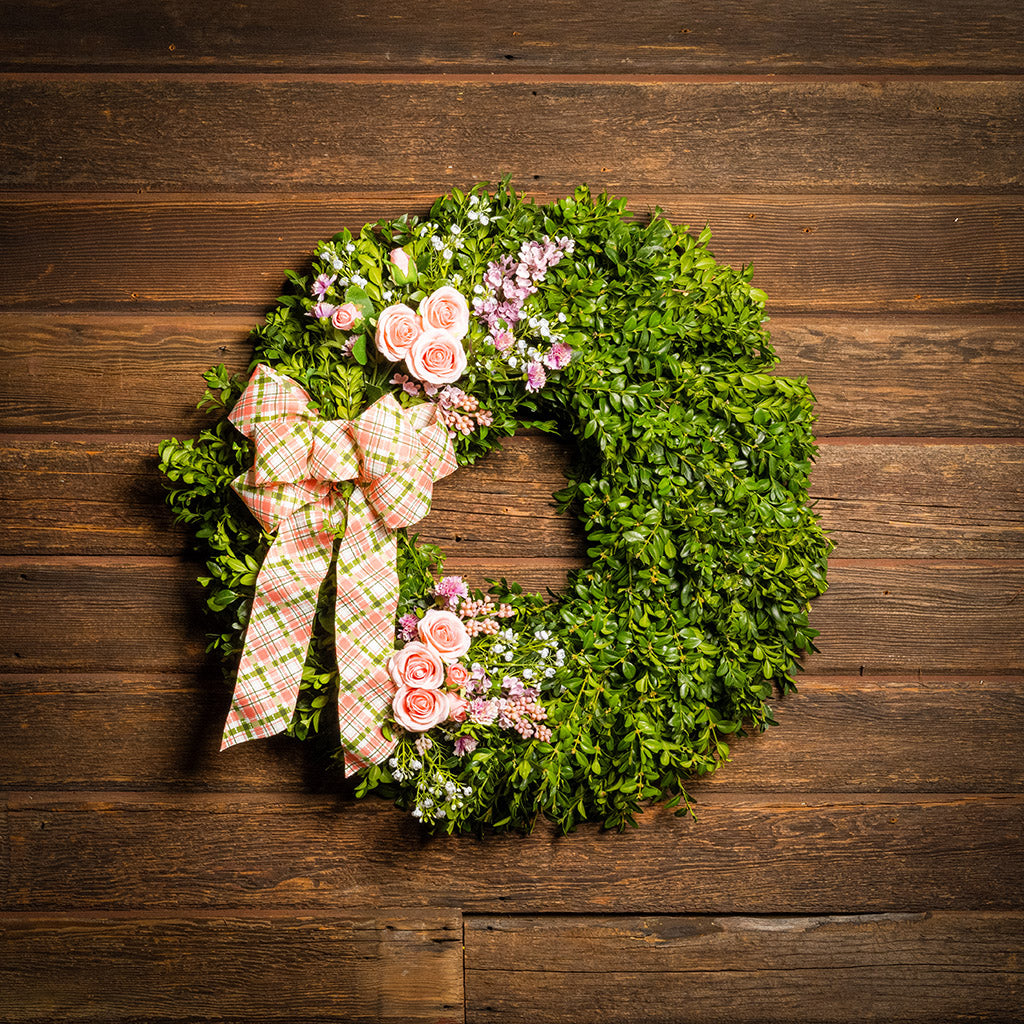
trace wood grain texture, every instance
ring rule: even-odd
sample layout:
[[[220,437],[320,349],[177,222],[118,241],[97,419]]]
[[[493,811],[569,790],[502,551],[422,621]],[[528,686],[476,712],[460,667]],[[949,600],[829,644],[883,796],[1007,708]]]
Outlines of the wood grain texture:
[[[658,917],[471,916],[466,919],[466,974],[467,1022],[503,1021],[541,1024],[572,1019],[581,1022],[717,1022],[862,1021],[944,1022],[956,1019],[1009,1021],[1019,1009],[1024,992],[1020,960],[1024,947],[1024,917],[1018,913],[931,913],[813,917]]]
[[[810,624],[821,631],[820,652],[804,660],[808,674],[907,674],[964,673],[975,676],[1024,672],[1024,570],[1018,562],[994,560],[988,564],[930,563],[907,561],[831,566],[829,592],[815,600]],[[0,562],[0,602],[19,609],[0,641],[0,672],[48,672],[59,648],[62,668],[69,671],[190,672],[203,665],[205,619],[202,590],[195,581],[198,566],[165,558],[112,559],[77,557],[37,559],[11,557]],[[473,583],[504,575],[538,591],[562,587],[575,559],[510,559],[469,560],[452,556],[447,570],[464,575]]]
[[[5,1021],[189,1021],[318,1020],[402,1024],[408,1021],[455,1024],[463,1020],[462,914],[452,910],[356,910],[311,916],[228,914],[133,918],[120,915],[0,915],[0,1017]]]
[[[639,831],[605,834],[590,826],[564,838],[542,824],[533,835],[431,840],[410,817],[376,800],[353,805],[336,797],[263,794],[10,794],[7,799],[10,852],[8,881],[1,905],[6,910],[103,909],[169,909],[177,913],[198,907],[314,908],[321,913],[353,906],[451,906],[480,912],[669,913],[808,913],[1018,909],[1024,893],[1024,796],[729,795],[709,792],[698,803],[696,823],[660,809],[643,814]]]
[[[901,442],[883,444],[823,444],[811,478],[810,497],[836,545],[836,558],[913,557],[1024,558],[1024,444],[917,444]],[[0,475],[8,482],[0,496],[0,549],[12,554],[181,554],[189,547],[187,532],[172,527],[156,462],[158,439],[102,435],[86,439],[0,435]],[[584,531],[574,516],[558,514],[551,494],[565,486],[572,459],[571,447],[545,435],[507,438],[501,451],[437,484],[430,516],[415,527],[416,533],[462,559],[489,559],[519,548],[534,557],[585,558]]]
[[[785,0],[774,5],[771,18],[757,18],[757,9],[744,0],[697,0],[683,8],[669,0],[645,2],[642,17],[622,17],[622,7],[607,0],[594,0],[583,7],[573,0],[548,0],[543,9],[513,8],[499,0],[474,2],[471,12],[447,3],[362,2],[326,9],[308,2],[212,7],[193,0],[106,3],[98,10],[65,0],[0,3],[5,32],[0,48],[0,69],[214,70],[397,73],[542,72],[662,74],[800,72],[923,72],[1016,73],[1024,66],[1024,27],[1018,6],[1011,3],[952,0],[935,10],[858,0],[839,9],[803,0]]]
[[[946,318],[894,317],[889,318],[791,314],[772,317],[769,325],[783,375],[807,377],[817,398],[817,436],[1024,436],[1024,320],[1011,317]],[[34,313],[0,312],[0,355],[6,370],[0,385],[0,429],[32,433],[131,433],[186,436],[210,421],[194,407],[204,388],[200,374],[221,362],[234,372],[245,372],[253,350],[247,336],[256,318],[229,314]]]
[[[839,677],[800,678],[800,691],[772,703],[779,726],[730,741],[732,760],[718,772],[693,784],[698,796],[709,790],[737,793],[922,793],[1023,792],[1024,784],[1024,680],[955,678],[915,682]],[[230,684],[216,676],[93,674],[10,675],[0,679],[0,749],[18,750],[7,766],[0,787],[11,790],[238,791],[349,793],[337,765],[327,760],[327,749],[281,736],[220,753],[220,734],[230,701]]]
[[[379,196],[170,197],[0,196],[0,248],[17,256],[0,266],[0,307],[35,314],[41,310],[208,311],[237,311],[247,318],[245,329],[258,323],[283,286],[285,270],[306,268],[315,242],[346,227],[357,232],[365,223],[407,212],[425,215],[435,194],[421,192],[404,197],[394,192]],[[644,193],[629,187],[630,208],[640,216],[660,205],[674,223],[713,227],[712,249],[721,261],[737,266],[755,264],[754,283],[769,293],[769,313],[827,311],[947,314],[1007,312],[1024,310],[1024,266],[1018,256],[1024,225],[1024,203],[1011,197],[739,196]],[[538,199],[555,198],[564,193],[547,192]]]
[[[549,189],[570,189],[583,180],[596,189],[714,193],[839,192],[850,193],[1000,193],[1020,189],[1020,113],[1024,83],[1017,79],[959,80],[895,78],[870,81],[573,81],[491,82],[486,78],[420,81],[311,78],[188,77],[127,79],[26,77],[0,80],[0,185],[11,191],[227,191],[445,189],[456,183],[511,178]]]

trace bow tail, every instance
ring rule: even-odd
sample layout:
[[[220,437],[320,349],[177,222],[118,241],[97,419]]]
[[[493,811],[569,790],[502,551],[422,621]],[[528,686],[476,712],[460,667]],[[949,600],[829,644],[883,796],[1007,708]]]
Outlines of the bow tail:
[[[380,727],[387,715],[396,689],[387,672],[387,659],[394,653],[395,623],[399,594],[399,583],[396,568],[396,535],[369,507],[359,486],[351,494],[346,532],[340,544],[337,561],[336,650],[340,679],[338,703],[339,728],[345,753],[345,775],[351,775],[360,768],[383,761],[393,752],[397,741],[385,738]]]
[[[269,736],[284,731],[291,723],[313,626],[320,588],[330,568],[333,535],[325,531],[322,509],[315,504],[284,520],[260,570],[232,701],[232,705],[225,725],[221,750],[247,740]]]

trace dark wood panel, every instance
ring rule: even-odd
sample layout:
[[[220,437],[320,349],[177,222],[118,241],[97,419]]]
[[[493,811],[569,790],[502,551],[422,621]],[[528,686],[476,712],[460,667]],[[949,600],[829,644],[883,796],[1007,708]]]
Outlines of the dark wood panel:
[[[810,495],[835,541],[837,557],[1024,557],[1024,444],[900,444],[823,444],[812,476]],[[12,554],[180,554],[188,547],[186,532],[171,527],[156,466],[157,439],[104,435],[86,438],[0,437],[0,475],[7,481],[0,499],[0,549]],[[430,516],[415,530],[460,558],[497,558],[518,545],[535,557],[585,557],[584,533],[574,516],[558,515],[551,494],[564,486],[570,463],[569,447],[547,436],[509,438],[500,452],[438,484]]]
[[[499,179],[505,172],[521,183],[540,182],[545,189],[567,189],[580,180],[600,189],[711,193],[840,192],[1013,192],[1020,187],[1020,112],[1024,83],[1015,78],[949,80],[897,78],[868,81],[587,81],[393,80],[309,78],[201,78],[189,77],[122,79],[26,77],[0,80],[0,181],[6,189],[226,191],[444,189],[455,183]]]
[[[9,796],[10,866],[4,909],[169,909],[179,914],[192,907],[314,908],[321,913],[353,906],[453,906],[486,912],[711,913],[805,913],[1019,909],[1024,893],[1024,798],[1017,796],[732,796],[710,792],[701,800],[695,822],[659,809],[643,815],[639,831],[607,834],[588,826],[566,839],[542,825],[531,837],[427,838],[412,818],[378,801],[350,804],[331,797],[273,795],[52,795],[33,793]]]
[[[1012,319],[978,318],[945,319],[859,318],[776,316],[768,324],[781,360],[778,372],[808,378],[817,400],[817,436],[842,435],[921,436],[1007,436],[1024,434],[1024,322]]]
[[[103,309],[243,312],[252,326],[280,292],[286,268],[304,268],[317,239],[385,217],[428,211],[432,193],[401,194],[184,198],[179,197],[9,196],[0,199],[0,249],[13,255],[0,270],[0,307],[35,314],[44,309],[81,311]],[[755,264],[754,282],[769,293],[769,312],[822,311],[949,313],[1024,310],[1024,266],[1017,256],[1024,227],[1024,203],[1001,197],[738,196],[643,193],[630,186],[631,209],[641,217],[660,205],[673,222],[713,228],[712,247],[719,259],[734,265]],[[557,198],[561,193],[548,190],[537,198]]]
[[[1009,1022],[1019,1010],[1024,994],[1024,974],[1019,963],[1024,947],[1024,916],[1018,913],[938,913],[818,917],[572,917],[558,916],[468,917],[466,921],[466,1020],[539,1023],[568,1021],[663,1022],[847,1022],[859,1024],[869,1019],[940,1024],[956,1019]]]
[[[1024,433],[1024,321],[1012,318],[845,318],[818,314],[773,316],[769,326],[780,357],[779,373],[808,377],[817,399],[817,435],[946,436],[1018,436]],[[257,317],[216,313],[168,315],[107,313],[51,314],[0,312],[0,355],[6,370],[0,385],[0,416],[4,429],[27,432],[122,432],[184,436],[209,421],[194,407],[203,390],[201,372],[222,361],[234,372],[244,372],[253,351],[247,337]]]
[[[761,734],[732,738],[730,764],[692,787],[699,798],[710,786],[717,791],[776,793],[811,792],[1021,792],[1024,785],[1024,680],[963,678],[918,683],[817,677],[800,679],[800,691],[772,704],[780,725]],[[211,673],[207,676],[46,675],[4,677],[0,689],[0,749],[13,751],[0,786],[15,790],[59,790],[347,792],[337,771],[314,746],[282,737],[220,753],[220,733],[229,704],[230,685]]]
[[[964,673],[972,676],[1024,672],[1024,568],[1017,562],[995,560],[984,564],[905,562],[832,565],[829,591],[814,603],[810,624],[821,631],[818,652],[804,662],[809,674],[901,674]],[[58,655],[61,669],[70,671],[189,672],[202,668],[205,626],[195,565],[162,558],[113,559],[74,557],[39,559],[8,557],[0,565],[0,602],[20,612],[9,620],[0,647],[0,671],[50,672]],[[465,574],[471,582],[504,576],[539,590],[562,587],[575,559],[466,559],[456,556],[447,563],[448,571]]]
[[[645,2],[642,17],[623,17],[622,6],[605,0],[548,0],[542,9],[512,7],[501,0],[475,1],[470,16],[461,6],[437,2],[411,6],[391,0],[326,8],[310,3],[208,6],[194,0],[105,3],[100,8],[64,0],[5,1],[0,7],[5,32],[0,48],[0,69],[242,70],[395,73],[402,72],[631,73],[932,72],[1014,73],[1024,65],[1024,23],[1015,3],[952,0],[932,10],[860,0],[835,8],[803,0],[786,0],[773,5],[771,18],[757,17],[757,7],[741,0],[697,0],[683,8],[669,0]]]
[[[811,478],[810,496],[836,544],[835,556],[842,558],[908,557],[953,558],[1024,557],[1024,444],[838,444],[822,444]]]
[[[371,1023],[462,1022],[464,1010],[461,913],[451,910],[365,910],[304,916],[236,914],[134,918],[121,915],[0,915],[0,1016],[5,1021],[78,1021],[129,1022],[168,1020],[194,1021],[331,1020]]]
[[[0,549],[12,554],[22,551],[69,554],[133,553],[163,554],[184,552],[189,540],[184,531],[173,527],[156,464],[158,438],[130,439],[102,435],[88,439],[0,438],[0,475],[8,482],[0,499]],[[551,494],[565,486],[570,453],[559,441],[541,435],[508,438],[502,451],[436,485],[432,515],[414,530],[462,559],[501,557],[517,542],[534,557],[584,557],[583,533],[575,517],[558,515]]]

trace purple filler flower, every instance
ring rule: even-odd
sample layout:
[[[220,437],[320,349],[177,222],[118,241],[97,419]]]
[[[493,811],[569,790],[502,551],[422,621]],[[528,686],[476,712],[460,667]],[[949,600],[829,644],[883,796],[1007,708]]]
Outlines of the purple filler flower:
[[[316,319],[326,319],[331,317],[336,307],[333,305],[324,301],[319,301],[309,310],[308,315]]]
[[[398,632],[401,639],[406,642],[410,642],[418,636],[418,619],[416,615],[412,614],[406,614],[399,619],[398,626]]]
[[[459,735],[454,742],[453,748],[455,756],[463,756],[473,752],[478,745],[478,740],[473,736]]]
[[[327,291],[336,279],[336,275],[329,275],[322,273],[316,278],[311,287],[311,295],[317,299],[322,301],[325,297]]]
[[[435,586],[434,590],[436,596],[442,597],[447,599],[469,597],[469,589],[462,576],[446,576]]]

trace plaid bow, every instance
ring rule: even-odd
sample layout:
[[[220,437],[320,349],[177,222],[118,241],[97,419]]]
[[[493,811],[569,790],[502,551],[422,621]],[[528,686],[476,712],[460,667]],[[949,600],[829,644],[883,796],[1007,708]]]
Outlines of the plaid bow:
[[[261,567],[221,750],[241,741],[282,732],[291,721],[309,645],[320,588],[329,573],[335,536],[344,526],[337,557],[336,653],[340,677],[339,717],[346,775],[388,757],[395,745],[383,737],[380,727],[395,691],[384,664],[393,650],[398,594],[395,530],[421,520],[430,509],[433,482],[456,470],[455,455],[445,426],[437,420],[435,405],[426,403],[404,411],[392,395],[386,395],[352,421],[320,419],[303,387],[269,367],[259,364],[229,418],[238,430],[253,440],[256,450],[254,466],[231,484],[266,530],[278,533]],[[347,503],[338,484],[354,481]]]

